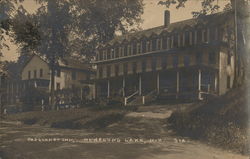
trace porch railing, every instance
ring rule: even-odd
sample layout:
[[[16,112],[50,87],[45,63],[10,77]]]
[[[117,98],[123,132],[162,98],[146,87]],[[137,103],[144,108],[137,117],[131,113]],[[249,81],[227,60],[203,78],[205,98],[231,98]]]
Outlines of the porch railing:
[[[134,99],[134,97],[140,92],[138,91],[135,92],[129,96],[124,98],[124,104],[125,106]]]
[[[156,96],[157,90],[154,90],[150,92],[146,95],[144,96],[142,96],[142,103],[143,105],[153,100]]]

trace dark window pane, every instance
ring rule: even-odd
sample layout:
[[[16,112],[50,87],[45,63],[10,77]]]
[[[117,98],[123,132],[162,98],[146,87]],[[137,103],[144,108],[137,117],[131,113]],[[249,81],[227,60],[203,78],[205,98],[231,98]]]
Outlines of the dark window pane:
[[[198,52],[197,54],[196,52],[196,62],[197,64],[201,64],[202,62],[202,53]]]
[[[142,72],[146,72],[146,61],[142,61]]]
[[[174,68],[178,67],[178,56],[176,54],[173,58],[173,67],[176,67]]]
[[[190,62],[190,56],[186,55],[185,57],[184,55],[184,66],[189,66]]]
[[[111,73],[111,66],[107,66],[107,77],[110,77]]]
[[[162,60],[161,65],[162,69],[166,69],[167,67],[167,57],[163,57]]]
[[[133,71],[134,75],[137,71],[137,63],[135,62],[134,61],[132,65]]]

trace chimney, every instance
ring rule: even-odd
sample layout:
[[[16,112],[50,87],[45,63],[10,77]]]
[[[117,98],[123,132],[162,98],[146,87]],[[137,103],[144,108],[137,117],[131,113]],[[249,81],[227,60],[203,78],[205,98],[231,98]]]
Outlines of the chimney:
[[[164,26],[167,27],[169,26],[170,22],[170,11],[169,10],[165,10],[164,17]]]

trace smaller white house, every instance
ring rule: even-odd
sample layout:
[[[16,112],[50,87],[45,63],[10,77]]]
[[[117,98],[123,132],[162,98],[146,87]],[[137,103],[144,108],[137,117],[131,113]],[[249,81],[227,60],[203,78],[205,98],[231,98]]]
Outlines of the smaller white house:
[[[65,58],[58,61],[58,65],[55,72],[55,90],[57,91],[71,89],[76,89],[80,90],[78,94],[81,98],[82,97],[89,99],[95,99],[95,90],[94,85],[89,81],[94,78],[96,72],[92,69],[90,64],[83,63],[77,60],[70,58]],[[21,78],[26,87],[33,86],[36,88],[44,90],[48,92],[50,91],[51,77],[51,70],[48,62],[42,57],[36,54],[33,54],[23,67],[21,74]]]

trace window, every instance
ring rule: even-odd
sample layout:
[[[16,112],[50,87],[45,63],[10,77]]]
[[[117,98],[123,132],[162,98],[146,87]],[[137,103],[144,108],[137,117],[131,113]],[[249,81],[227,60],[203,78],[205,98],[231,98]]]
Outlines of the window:
[[[231,65],[231,57],[230,53],[228,53],[227,60],[227,64],[230,65]]]
[[[34,78],[37,78],[37,72],[38,71],[34,70]]]
[[[185,57],[184,55],[184,66],[189,66],[190,62],[190,56],[186,55]]]
[[[126,56],[128,55],[128,51],[126,50],[128,50],[128,46],[125,46],[124,48],[124,52],[123,52],[125,57]]]
[[[115,50],[113,49],[111,49],[111,58],[112,60],[115,56]]]
[[[119,57],[122,57],[123,55],[123,47],[119,47]]]
[[[207,30],[208,29],[204,29],[202,32],[202,42],[207,42],[208,41]]]
[[[161,65],[162,69],[166,69],[167,67],[167,57],[163,57],[161,63]]]
[[[60,87],[60,83],[56,83],[56,89],[58,90],[62,89]]]
[[[150,52],[151,50],[151,46],[150,41],[147,41],[146,46],[146,52]]]
[[[153,58],[151,62],[151,66],[153,71],[156,70],[157,60],[156,58]]]
[[[135,62],[134,61],[132,65],[133,73],[136,74],[137,70],[137,63]]]
[[[87,74],[86,76],[86,80],[90,80],[90,74]]]
[[[131,45],[128,45],[127,47],[127,51],[128,53],[126,54],[131,55]]]
[[[142,61],[142,72],[146,72],[146,61]]]
[[[230,89],[231,87],[231,80],[230,76],[227,76],[227,88]]]
[[[202,53],[198,52],[196,54],[196,62],[197,64],[201,64],[202,62]]]
[[[161,39],[157,39],[157,50],[161,50]]]
[[[173,39],[174,37],[173,42],[173,47],[176,48],[178,47],[178,34],[174,34],[174,35]]]
[[[200,28],[197,32],[197,43],[201,43],[202,41],[202,32]]]
[[[178,56],[176,55],[174,56],[173,57],[173,67],[176,67],[174,68],[178,67]]]
[[[166,36],[165,35],[162,39],[162,49],[167,49],[168,47],[168,37]]]
[[[119,47],[118,47],[116,48],[115,49],[115,58],[119,58]]]
[[[101,66],[99,69],[99,78],[102,78],[103,76],[103,70]]]
[[[43,69],[40,69],[40,77],[43,77]]]
[[[144,39],[142,42],[142,53],[145,53],[146,51],[146,41]]]
[[[140,54],[141,52],[141,44],[139,43],[137,43],[137,54]]]
[[[56,74],[57,77],[61,77],[61,70],[59,69],[57,69]]]
[[[137,51],[137,43],[134,43],[133,46],[133,50],[132,48],[133,53],[131,54],[136,55]]]
[[[128,65],[129,64],[125,63],[123,65],[123,72],[125,76],[128,72]]]
[[[76,80],[76,72],[74,70],[72,73],[72,80]]]
[[[189,46],[190,44],[190,35],[189,31],[186,31],[184,36],[186,36],[184,38],[185,42],[184,40],[185,46]]]
[[[111,57],[111,49],[108,49],[107,55],[107,59],[110,59]]]
[[[105,50],[103,55],[103,59],[106,60],[107,60],[107,54],[108,54],[107,50]]]
[[[31,79],[31,71],[28,71],[28,79]]]
[[[104,54],[102,50],[99,55],[99,60],[103,60],[103,56]]]
[[[119,76],[119,65],[117,65],[119,64],[115,65],[115,76]]]
[[[156,49],[156,39],[153,39],[152,42],[152,51],[155,51]]]
[[[216,60],[215,57],[215,52],[210,52],[209,55],[209,64],[215,64]]]
[[[111,66],[109,66],[111,65],[107,66],[107,77],[110,77],[111,73]]]

